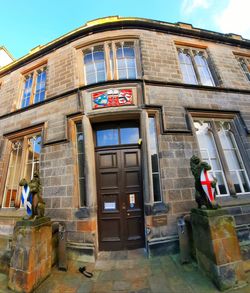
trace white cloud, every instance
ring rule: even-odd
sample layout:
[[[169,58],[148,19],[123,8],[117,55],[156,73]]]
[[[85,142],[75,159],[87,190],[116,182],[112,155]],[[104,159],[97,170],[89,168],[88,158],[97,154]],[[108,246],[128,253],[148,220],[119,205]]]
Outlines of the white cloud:
[[[250,39],[250,23],[249,19],[250,7],[250,1],[248,0],[229,0],[226,8],[215,16],[215,21],[217,24],[221,32],[226,33],[232,33],[239,34],[246,38]]]
[[[184,0],[182,4],[182,13],[185,14],[190,14],[194,12],[194,10],[198,9],[199,8],[208,9],[211,4],[211,0]]]

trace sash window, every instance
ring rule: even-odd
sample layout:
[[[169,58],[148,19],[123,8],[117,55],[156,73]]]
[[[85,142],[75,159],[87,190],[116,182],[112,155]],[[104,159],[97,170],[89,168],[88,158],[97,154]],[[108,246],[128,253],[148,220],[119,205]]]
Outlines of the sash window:
[[[23,90],[22,92],[21,103],[20,108],[25,108],[32,104],[34,104],[42,101],[45,99],[46,89],[46,81],[47,75],[46,70],[46,66],[44,66],[24,76]]]
[[[138,48],[138,41],[134,40],[125,40],[123,41],[108,41],[102,44],[90,47],[83,50],[84,72],[85,80],[85,84],[91,84],[105,81],[109,80],[113,80],[136,79],[138,76],[138,61],[139,57]]]
[[[212,66],[207,54],[204,50],[189,48],[177,48],[180,65],[181,70],[183,77],[184,82],[188,84],[198,84],[208,86],[215,86],[215,80],[216,80],[214,75]]]
[[[250,58],[245,57],[241,56],[236,56],[236,58],[239,64],[241,69],[248,81],[250,81]]]
[[[250,185],[249,178],[246,171],[239,148],[236,141],[232,124],[232,121],[221,121],[214,119],[210,120],[202,119],[196,120],[195,118],[194,123],[202,160],[206,161],[212,168],[210,172],[213,176],[217,178],[217,183],[216,190],[217,196],[222,196],[238,194],[242,194],[250,192]]]
[[[7,175],[5,183],[3,198],[2,207],[6,208],[13,207],[20,208],[20,203],[21,189],[19,185],[20,179],[24,178],[28,181],[32,179],[35,171],[39,171],[39,167],[41,148],[41,134],[36,134],[34,135],[24,136],[24,137],[11,141],[10,152],[10,156]]]

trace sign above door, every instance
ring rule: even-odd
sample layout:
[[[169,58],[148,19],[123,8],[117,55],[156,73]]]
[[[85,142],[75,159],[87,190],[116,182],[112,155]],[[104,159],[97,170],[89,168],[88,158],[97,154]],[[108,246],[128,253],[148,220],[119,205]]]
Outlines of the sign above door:
[[[92,102],[92,107],[93,109],[97,109],[111,107],[117,107],[130,105],[134,105],[133,96],[133,91],[130,87],[129,89],[111,89],[104,91],[99,91],[91,94]]]

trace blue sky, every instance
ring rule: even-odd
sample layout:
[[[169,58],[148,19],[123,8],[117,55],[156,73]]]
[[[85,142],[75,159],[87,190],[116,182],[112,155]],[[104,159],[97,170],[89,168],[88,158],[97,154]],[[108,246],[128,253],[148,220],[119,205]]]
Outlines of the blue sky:
[[[42,45],[74,29],[83,25],[88,21],[98,18],[113,15],[142,17],[171,22],[178,22],[178,21],[190,23],[196,27],[220,32],[229,33],[231,32],[239,34],[246,38],[250,39],[250,23],[249,18],[250,4],[250,0],[87,0],[45,0],[41,1],[33,0],[0,0],[0,45],[3,45],[12,53],[15,58],[21,57],[29,52],[29,50],[38,45]]]

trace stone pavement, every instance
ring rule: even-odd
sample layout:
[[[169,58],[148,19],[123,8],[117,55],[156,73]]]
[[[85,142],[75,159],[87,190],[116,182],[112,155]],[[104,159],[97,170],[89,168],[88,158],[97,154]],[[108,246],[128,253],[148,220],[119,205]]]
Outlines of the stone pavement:
[[[87,265],[87,270],[93,272],[94,276],[90,279],[78,272],[76,268],[70,268],[70,272],[66,272],[58,271],[55,267],[52,271],[52,275],[35,290],[35,293],[75,293],[94,292],[101,293],[118,292],[122,293],[127,292],[149,293],[157,292],[162,293],[167,292],[184,293],[206,293],[219,292],[214,286],[198,269],[196,263],[181,265],[179,261],[179,255],[155,257],[148,259],[144,254],[143,250],[136,250],[134,251],[106,252],[101,252],[96,263]],[[7,277],[0,273],[0,293],[7,293],[12,292],[7,289]],[[246,287],[231,291],[237,293],[250,293],[250,284]],[[250,274],[248,278],[250,283]]]

